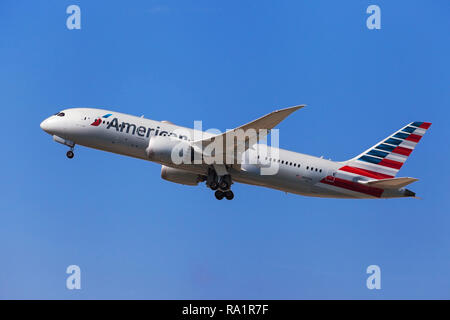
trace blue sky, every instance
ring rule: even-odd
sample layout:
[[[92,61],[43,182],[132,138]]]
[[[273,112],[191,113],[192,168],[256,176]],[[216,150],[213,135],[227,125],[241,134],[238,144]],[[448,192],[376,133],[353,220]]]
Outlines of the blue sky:
[[[2,1],[0,5],[0,97],[2,146],[0,196],[0,298],[65,299],[385,299],[450,298],[449,169],[450,42],[450,2],[443,1],[71,1]],[[218,202],[205,186],[187,187],[160,180],[160,165],[78,146],[74,160],[65,159],[66,147],[55,143],[38,126],[49,115],[67,107],[101,107],[191,127],[194,120],[202,120],[205,128],[231,129],[276,109],[298,104],[308,104],[280,124],[280,147],[341,161],[356,155],[411,121],[428,121],[434,123],[399,174],[421,179],[410,186],[423,200],[405,199],[366,201],[305,198],[273,190],[234,184],[235,200]],[[67,290],[65,269],[72,264],[81,266],[82,290]],[[82,30],[66,29],[66,8],[73,3],[81,7]],[[372,3],[381,7],[381,30],[366,29],[366,8]],[[381,290],[366,289],[366,267],[373,264],[381,266]]]

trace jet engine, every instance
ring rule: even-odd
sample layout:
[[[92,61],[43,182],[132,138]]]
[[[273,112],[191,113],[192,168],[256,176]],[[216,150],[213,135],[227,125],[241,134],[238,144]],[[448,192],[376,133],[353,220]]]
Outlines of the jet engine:
[[[185,170],[169,167],[162,165],[161,172],[161,178],[168,181],[180,184],[187,185],[196,186],[199,182],[204,181],[204,177],[198,174],[190,172]]]
[[[150,140],[147,150],[148,157],[152,160],[162,163],[171,163],[175,164],[188,163],[193,163],[194,152],[188,141],[166,136],[153,136]]]

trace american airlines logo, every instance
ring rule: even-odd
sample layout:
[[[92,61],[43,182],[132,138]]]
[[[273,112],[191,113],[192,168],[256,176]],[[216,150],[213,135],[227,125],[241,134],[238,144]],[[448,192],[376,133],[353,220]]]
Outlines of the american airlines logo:
[[[102,122],[102,118],[109,118],[112,114],[107,114],[101,117],[101,118],[97,118],[92,124],[91,122],[91,126],[99,126]]]
[[[163,130],[158,126],[156,128],[141,126],[137,126],[136,124],[124,122],[119,123],[118,118],[113,118],[108,124],[106,128],[108,129],[115,128],[117,132],[126,132],[127,134],[136,135],[142,137],[149,137],[153,133],[154,136],[170,136],[185,140],[189,140],[187,135],[180,134],[176,134],[176,133]],[[103,118],[108,118],[112,114],[108,114],[100,118],[96,119],[91,125],[93,126],[97,126],[101,124]]]

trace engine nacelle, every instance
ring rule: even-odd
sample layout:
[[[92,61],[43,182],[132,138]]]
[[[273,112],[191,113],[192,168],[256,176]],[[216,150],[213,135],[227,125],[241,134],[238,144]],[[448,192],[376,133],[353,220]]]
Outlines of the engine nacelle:
[[[150,140],[149,145],[146,151],[150,160],[165,163],[181,164],[182,163],[192,163],[193,157],[193,150],[190,145],[188,141],[166,136],[153,136]]]
[[[194,186],[198,185],[198,183],[202,181],[202,177],[198,174],[190,172],[185,170],[169,167],[162,165],[161,172],[161,178],[168,181],[180,184]]]

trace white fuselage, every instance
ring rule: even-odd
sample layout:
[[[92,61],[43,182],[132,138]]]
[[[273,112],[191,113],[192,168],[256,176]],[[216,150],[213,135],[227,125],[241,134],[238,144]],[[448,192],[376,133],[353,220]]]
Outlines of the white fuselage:
[[[233,181],[253,185],[263,186],[291,193],[308,196],[335,198],[380,198],[403,197],[403,190],[394,191],[386,190],[381,194],[362,188],[363,191],[349,187],[342,188],[337,181],[348,180],[352,181],[365,180],[369,178],[338,170],[346,164],[286,150],[268,147],[268,159],[251,159],[250,164],[242,164],[240,170],[228,168]],[[195,130],[182,127],[163,121],[158,121],[107,110],[88,108],[74,108],[63,110],[64,116],[51,116],[41,124],[42,129],[48,133],[79,145],[151,161],[147,150],[150,140],[157,136],[168,136],[175,132],[185,131],[192,137]],[[178,168],[203,175],[207,174],[208,166],[204,165],[186,164],[176,165],[171,162],[157,162],[170,167]],[[262,175],[260,170],[270,162],[279,165],[277,172],[272,175]],[[204,132],[203,137],[213,136],[212,134]],[[252,156],[252,153],[246,152],[245,156]],[[106,118],[102,116],[112,114]]]

